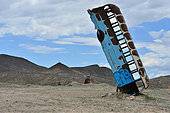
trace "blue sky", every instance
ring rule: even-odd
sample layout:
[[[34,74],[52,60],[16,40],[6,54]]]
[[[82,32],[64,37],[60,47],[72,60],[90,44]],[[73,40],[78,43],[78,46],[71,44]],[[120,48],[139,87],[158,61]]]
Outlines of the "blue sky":
[[[170,74],[170,53],[167,51],[170,50],[170,9],[168,0],[160,1],[162,0],[119,0],[115,1],[111,0],[92,0],[94,1],[87,0],[7,0],[0,0],[0,53],[23,57],[33,62],[43,66],[49,67],[58,62],[61,62],[69,66],[84,66],[92,64],[98,64],[102,66],[109,66],[107,62],[104,54],[96,37],[96,32],[87,12],[85,11],[89,8],[91,8],[106,4],[107,3],[114,3],[118,5],[121,9],[123,13],[128,25],[134,41],[137,47],[142,60],[150,77],[155,77]]]

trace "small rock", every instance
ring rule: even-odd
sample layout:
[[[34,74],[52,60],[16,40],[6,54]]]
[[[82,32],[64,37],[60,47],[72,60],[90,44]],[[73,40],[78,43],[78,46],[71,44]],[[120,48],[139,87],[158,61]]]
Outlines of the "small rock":
[[[107,97],[113,95],[113,93],[109,92],[111,93],[107,93],[104,95],[102,95],[102,99],[104,97]]]
[[[136,99],[135,98],[135,96],[131,95],[132,96],[128,96],[127,99],[132,100]]]

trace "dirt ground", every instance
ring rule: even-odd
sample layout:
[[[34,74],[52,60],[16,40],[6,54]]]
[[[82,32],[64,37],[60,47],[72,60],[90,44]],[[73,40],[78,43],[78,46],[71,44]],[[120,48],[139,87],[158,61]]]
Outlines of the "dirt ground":
[[[170,89],[164,89],[146,90],[142,93],[145,94],[140,96],[135,97],[131,96],[123,95],[115,93],[115,87],[105,84],[96,84],[82,85],[74,82],[71,86],[52,86],[20,85],[8,84],[0,83],[0,113],[114,113],[112,112],[118,113],[122,113],[126,112],[133,113],[170,113]]]

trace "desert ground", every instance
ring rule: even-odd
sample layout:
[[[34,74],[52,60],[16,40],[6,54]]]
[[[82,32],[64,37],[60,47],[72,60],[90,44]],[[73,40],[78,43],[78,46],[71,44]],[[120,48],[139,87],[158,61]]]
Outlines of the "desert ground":
[[[7,83],[0,83],[0,113],[115,113],[122,113],[126,112],[133,113],[170,113],[170,89],[150,89],[143,91],[143,95],[137,96],[132,96],[119,94],[115,92],[115,87],[107,84],[87,84],[85,85],[77,83],[73,83],[67,86],[50,86],[28,85],[19,85]]]

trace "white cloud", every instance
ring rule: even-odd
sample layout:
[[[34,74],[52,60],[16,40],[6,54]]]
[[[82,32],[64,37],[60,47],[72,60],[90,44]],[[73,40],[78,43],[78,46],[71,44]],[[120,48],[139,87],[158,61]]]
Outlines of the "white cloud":
[[[95,0],[91,1],[87,0],[21,0],[0,0],[0,22],[5,24],[5,26],[1,27],[0,34],[2,36],[7,33],[10,33],[14,35],[24,35],[37,38],[51,39],[61,35],[70,35],[82,33],[86,34],[90,33],[94,33],[94,27],[92,23],[86,10],[90,8],[96,7],[108,3],[115,3],[119,5],[122,10],[129,25],[131,26],[139,24],[143,22],[150,21],[158,20],[165,17],[170,17],[170,12],[169,1],[167,0],[161,1],[163,0],[121,0],[113,2],[113,0]]]
[[[96,52],[84,52],[79,54],[86,55],[98,55],[100,53]]]
[[[164,60],[165,59],[161,59],[159,55],[154,53],[155,52],[150,52],[148,53],[147,53],[143,56],[143,60],[146,67],[159,67],[160,65],[160,67],[164,66],[164,62],[163,64]]]
[[[137,25],[144,22],[153,21],[159,20],[163,18],[170,18],[170,9],[169,4],[170,2],[167,0],[119,0],[117,3],[119,4],[129,25],[132,26]]]
[[[54,43],[62,45],[72,45],[73,44],[74,46],[75,43],[63,40],[56,40],[58,41],[54,41]]]
[[[79,45],[94,46],[99,46],[100,44],[98,40],[96,39],[98,38],[86,37],[74,36],[70,38],[61,38],[53,42],[56,44],[59,44],[64,45],[62,44],[67,45],[65,44],[70,45]]]
[[[138,44],[138,48],[144,48],[149,50],[149,52],[145,53],[142,58],[145,65],[148,69],[152,77],[155,77],[159,75],[166,75],[170,74],[170,51],[169,53],[170,47],[170,31],[161,30],[159,31],[154,31],[150,32],[150,35],[155,39],[154,42],[142,42]]]
[[[42,45],[38,45],[26,44],[20,44],[19,46],[29,50],[35,53],[47,54],[55,52],[63,52],[63,48],[54,48]]]
[[[110,63],[99,63],[99,66],[102,67],[106,67],[111,69],[110,65],[108,64]]]
[[[155,39],[158,39],[159,38],[164,34],[164,30],[163,29],[159,31],[152,31],[148,33]]]
[[[94,5],[98,5],[103,3],[102,1],[98,2],[96,1],[98,0],[90,1],[76,1],[70,0],[66,1],[62,0],[58,1],[54,0],[21,0],[23,1],[9,2],[3,2],[0,6],[6,4],[7,8],[1,10],[0,13],[0,21],[6,24],[6,26],[1,28],[1,34],[11,33],[14,35],[25,35],[33,37],[50,38],[55,38],[60,35],[69,35],[77,33],[87,33],[94,28],[92,24],[90,22],[89,15],[88,15],[86,10]]]

